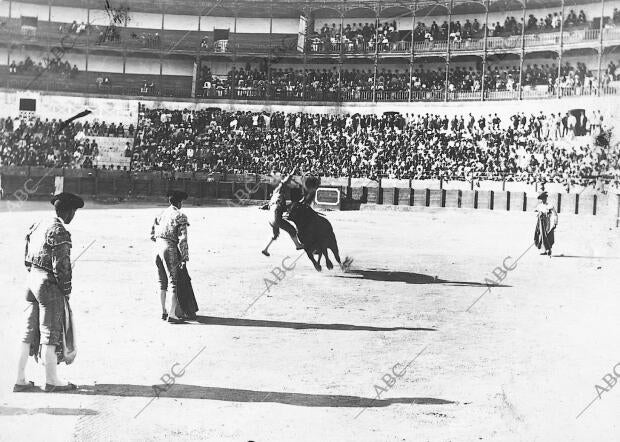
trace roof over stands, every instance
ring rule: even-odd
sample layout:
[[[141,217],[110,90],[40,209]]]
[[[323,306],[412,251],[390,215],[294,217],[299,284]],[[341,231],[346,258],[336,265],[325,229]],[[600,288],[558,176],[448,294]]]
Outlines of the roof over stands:
[[[383,11],[380,15],[384,17],[410,15],[409,11],[416,10],[418,16],[441,16],[447,14],[451,2],[447,0],[412,0],[408,1],[390,0],[347,1],[323,0],[226,0],[209,0],[205,1],[189,0],[122,0],[112,4],[128,6],[130,10],[141,12],[160,12],[164,11],[168,14],[181,14],[211,16],[234,16],[236,9],[238,17],[297,17],[304,11],[313,10],[320,17],[339,16],[339,11],[345,11],[347,17],[375,17],[375,11]],[[28,3],[97,9],[103,9],[101,0],[27,0]],[[459,14],[474,14],[484,12],[487,0],[453,0],[453,12]],[[523,3],[519,0],[490,0],[489,12],[522,10]],[[561,0],[523,0],[529,9],[561,7]],[[600,1],[572,0],[565,5],[567,10],[576,9],[581,5],[590,4],[600,4]]]

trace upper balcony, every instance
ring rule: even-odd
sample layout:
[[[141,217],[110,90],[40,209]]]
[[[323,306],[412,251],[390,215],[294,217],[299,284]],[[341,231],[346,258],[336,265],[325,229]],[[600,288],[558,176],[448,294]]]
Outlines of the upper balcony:
[[[558,52],[561,46],[563,50],[589,48],[598,50],[601,42],[601,31],[597,29],[581,29],[561,32],[550,32],[527,34],[523,36],[491,37],[486,38],[486,49],[484,38],[474,38],[458,41],[414,41],[412,49],[412,41],[401,41],[390,43],[366,43],[344,42],[326,43],[317,40],[308,42],[306,49],[309,54],[316,55],[342,55],[361,57],[389,55],[404,56],[444,56],[448,53],[453,55],[466,54],[481,55],[485,52],[490,53],[513,53],[518,54],[522,51],[526,53],[538,51],[547,51]],[[603,47],[620,45],[620,28],[607,28],[602,30],[602,43]]]

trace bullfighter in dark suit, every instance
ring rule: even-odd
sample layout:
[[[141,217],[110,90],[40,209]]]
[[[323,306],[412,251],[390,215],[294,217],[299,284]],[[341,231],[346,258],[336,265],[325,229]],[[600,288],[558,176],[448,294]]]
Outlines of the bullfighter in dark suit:
[[[547,203],[548,196],[548,192],[544,192],[539,195],[538,199],[541,201],[535,209],[537,216],[537,221],[534,238],[535,243],[538,249],[544,248],[543,256],[544,255],[552,256],[552,248],[555,241],[555,237],[554,233],[558,223],[558,215],[554,206]]]

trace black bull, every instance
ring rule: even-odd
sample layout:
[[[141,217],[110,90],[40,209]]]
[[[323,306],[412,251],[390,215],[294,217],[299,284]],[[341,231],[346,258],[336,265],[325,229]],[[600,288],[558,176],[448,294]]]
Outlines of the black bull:
[[[336,238],[331,223],[323,216],[315,211],[309,206],[305,204],[295,202],[291,204],[288,210],[288,220],[294,222],[297,227],[299,240],[304,244],[304,250],[317,271],[321,271],[321,267],[320,262],[323,255],[325,256],[326,265],[328,269],[332,269],[333,265],[328,256],[327,250],[330,249],[341,268],[346,271],[351,262],[347,257],[343,265],[341,262]],[[314,253],[318,253],[318,259],[315,259]]]

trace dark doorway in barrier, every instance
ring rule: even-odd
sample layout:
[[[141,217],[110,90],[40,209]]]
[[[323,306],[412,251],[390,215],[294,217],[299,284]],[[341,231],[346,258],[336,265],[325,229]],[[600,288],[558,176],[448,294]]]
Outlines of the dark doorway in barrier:
[[[584,109],[573,109],[568,111],[569,114],[573,115],[576,119],[575,132],[575,136],[582,136],[587,135],[588,119],[587,121],[586,113]]]

